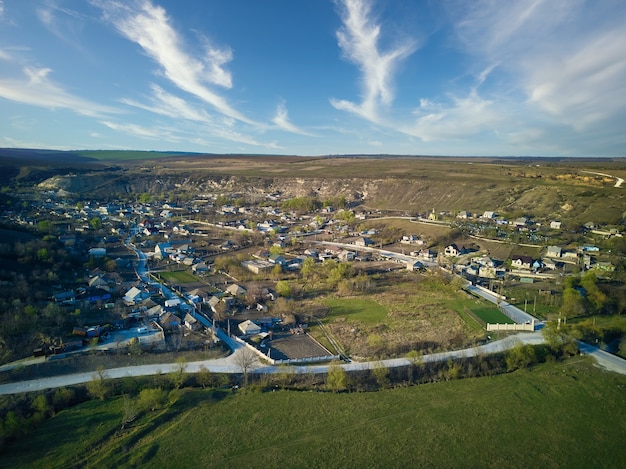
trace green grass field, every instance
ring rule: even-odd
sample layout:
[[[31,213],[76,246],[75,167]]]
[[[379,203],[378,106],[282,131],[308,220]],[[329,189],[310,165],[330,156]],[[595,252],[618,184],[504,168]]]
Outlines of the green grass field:
[[[31,435],[5,448],[1,458],[3,467],[55,468],[60,467],[382,467],[626,467],[626,453],[623,449],[623,436],[626,431],[626,377],[601,371],[587,358],[576,357],[565,362],[540,365],[532,369],[486,378],[475,378],[367,393],[337,394],[321,392],[280,391],[268,393],[183,390],[175,402],[165,409],[144,414],[127,429],[121,431],[122,400],[93,401],[64,411],[47,421]]]
[[[159,274],[164,281],[180,284],[198,282],[198,279],[194,275],[187,271],[173,271],[171,272],[159,272]]]
[[[496,324],[512,324],[515,322],[512,320],[497,309],[497,308],[487,306],[485,307],[477,307],[471,308],[474,314],[487,323]]]
[[[375,301],[367,299],[348,298],[346,299],[328,299],[323,302],[331,308],[328,318],[345,317],[351,320],[360,321],[367,324],[376,324],[384,321],[388,313],[387,309]]]

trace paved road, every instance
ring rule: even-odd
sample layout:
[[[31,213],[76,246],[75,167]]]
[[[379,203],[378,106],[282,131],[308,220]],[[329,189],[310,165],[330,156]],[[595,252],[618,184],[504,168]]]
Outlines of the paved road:
[[[513,347],[520,342],[530,344],[541,344],[544,340],[540,332],[518,334],[478,347],[421,356],[424,363],[431,363],[466,357],[471,357],[477,354],[488,354],[505,350]],[[0,394],[14,394],[86,383],[93,380],[97,373],[93,371],[52,377],[0,385]],[[197,373],[202,366],[212,372],[221,373],[240,373],[241,369],[237,362],[237,354],[241,353],[243,346],[229,338],[222,332],[223,336],[235,347],[235,351],[227,357],[218,359],[190,362],[186,364],[185,371],[189,373]],[[124,367],[105,370],[104,374],[105,378],[113,379],[129,377],[155,375],[177,371],[181,368],[175,363],[146,365]],[[405,366],[411,363],[409,359],[402,358],[369,362],[353,362],[340,365],[347,371],[351,371],[371,369],[382,365],[389,368]],[[297,374],[311,373],[327,373],[328,365],[298,366],[293,368]],[[284,372],[284,367],[262,365],[258,360],[250,373],[275,373]]]
[[[626,375],[626,360],[584,342],[578,341],[578,346],[581,353],[592,356],[596,361],[598,365],[606,370]]]

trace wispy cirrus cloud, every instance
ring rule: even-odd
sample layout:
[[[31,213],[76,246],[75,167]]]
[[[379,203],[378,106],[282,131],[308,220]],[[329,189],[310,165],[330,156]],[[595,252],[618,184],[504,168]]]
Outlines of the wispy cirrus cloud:
[[[180,89],[195,96],[211,106],[219,113],[250,125],[260,125],[231,106],[225,97],[212,90],[211,85],[227,89],[232,88],[232,75],[223,66],[232,60],[232,53],[229,48],[212,47],[207,40],[203,58],[195,57],[184,49],[183,41],[171,24],[170,18],[162,7],[154,5],[148,0],[126,3],[98,0],[93,0],[93,4],[99,7],[104,12],[104,18],[112,24],[123,36],[139,45],[147,55],[158,64],[164,77]]]
[[[612,120],[623,114],[626,103],[626,42],[626,4],[616,3],[605,4],[583,0],[520,0],[504,8],[498,3],[487,0],[453,2],[452,17],[460,46],[482,64],[497,62],[500,69],[509,75],[512,86],[526,95],[528,105],[553,117],[555,123],[565,123],[575,131],[583,131],[591,126]]]
[[[474,88],[467,96],[462,97],[451,95],[445,104],[437,103],[422,99],[419,107],[413,113],[418,116],[415,122],[398,128],[402,132],[417,137],[426,142],[437,141],[449,139],[461,139],[487,131],[492,131],[502,126],[502,121],[507,113],[498,102],[481,97]]]
[[[172,94],[166,91],[161,87],[153,83],[151,86],[152,95],[148,98],[148,103],[142,103],[136,100],[128,98],[124,98],[120,101],[125,104],[157,114],[170,117],[173,116],[193,121],[209,123],[214,121],[206,111],[199,107],[190,105],[187,101],[180,97]]]
[[[54,109],[67,109],[82,115],[92,117],[100,117],[106,115],[119,113],[119,110],[109,106],[101,105],[74,95],[68,92],[48,77],[53,71],[49,68],[38,68],[25,66],[23,70],[24,79],[0,79],[0,97],[10,100],[39,107]]]
[[[414,52],[417,47],[416,41],[411,40],[400,42],[389,50],[384,52],[380,52],[381,25],[376,22],[371,10],[371,3],[366,0],[341,0],[340,13],[343,24],[342,28],[337,32],[338,43],[345,58],[356,65],[361,72],[362,100],[359,104],[346,100],[331,99],[331,104],[337,109],[351,112],[373,122],[381,122],[379,111],[381,105],[388,106],[392,103],[394,96],[393,85],[394,75],[400,62]]]
[[[85,15],[69,8],[63,6],[55,0],[45,0],[35,11],[37,17],[47,30],[60,39],[76,48],[84,49],[80,39],[80,32],[84,25]]]
[[[315,136],[315,135],[302,129],[295,125],[289,120],[288,116],[288,112],[286,106],[284,102],[281,102],[277,107],[275,116],[272,121],[278,128],[284,130],[288,132],[305,136]]]

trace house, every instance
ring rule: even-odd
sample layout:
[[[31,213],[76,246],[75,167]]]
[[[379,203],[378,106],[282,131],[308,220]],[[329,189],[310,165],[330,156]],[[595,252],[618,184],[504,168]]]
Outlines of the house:
[[[422,260],[429,261],[434,261],[437,256],[436,252],[429,249],[422,249],[421,251],[417,252],[411,252],[411,255],[417,257]]]
[[[267,261],[259,260],[251,260],[247,261],[244,261],[241,263],[243,267],[247,268],[247,269],[255,274],[259,274],[272,268],[273,264]]]
[[[210,269],[208,265],[204,262],[198,262],[200,263],[193,264],[192,267],[192,271],[195,273],[204,273],[209,271]]]
[[[521,217],[514,220],[513,224],[518,228],[522,228],[526,226],[529,222],[529,221],[527,217]]]
[[[461,251],[456,244],[447,245],[444,251],[444,255],[450,257],[455,257],[462,253],[461,252]]]
[[[406,262],[406,264],[407,270],[412,271],[421,271],[425,269],[425,268],[422,262],[418,261],[413,261],[411,260]]]
[[[495,218],[496,218],[496,214],[492,211],[485,211],[481,217],[482,219],[491,220]]]
[[[202,324],[193,316],[189,313],[187,313],[184,318],[184,324],[188,329],[192,331],[196,331],[202,328]]]
[[[513,255],[511,258],[511,265],[516,268],[530,270],[532,265],[532,259],[530,256],[518,255]]]
[[[466,211],[460,211],[456,216],[456,218],[461,219],[468,219],[472,218],[472,214],[470,212]]]
[[[95,287],[110,291],[110,287],[107,281],[103,279],[103,278],[99,276],[92,277],[94,278],[89,279],[88,283],[89,287]]]
[[[207,303],[213,312],[216,313],[217,311],[217,306],[220,301],[220,298],[216,296],[212,296],[208,301]]]
[[[179,317],[174,314],[170,312],[166,312],[161,314],[159,318],[159,322],[162,328],[167,331],[175,330],[180,326],[181,322]]]
[[[356,254],[355,252],[347,250],[342,250],[339,254],[339,259],[343,261],[354,261]]]
[[[136,287],[133,287],[124,295],[123,300],[126,304],[131,305],[137,304],[146,299],[150,297],[150,294],[144,290],[140,289]]]
[[[107,252],[106,248],[92,248],[90,249],[89,250],[89,256],[92,256],[97,258],[104,257],[106,256]]]
[[[548,246],[546,253],[546,257],[555,258],[560,258],[562,254],[562,250],[561,247],[557,246]]]
[[[155,246],[154,253],[154,257],[158,259],[164,259],[168,257],[170,252],[171,252],[172,247],[170,243],[159,243]]]
[[[54,301],[59,303],[70,304],[74,302],[76,298],[75,299],[75,295],[74,291],[69,290],[64,292],[58,293],[54,295]]]
[[[145,313],[145,316],[150,318],[151,317],[157,317],[161,316],[162,313],[163,315],[163,308],[161,305],[155,304],[155,305],[147,309]]]
[[[227,287],[226,292],[235,297],[245,295],[247,291],[245,288],[237,284],[232,284]]]
[[[561,228],[561,224],[563,224],[559,221],[551,221],[550,223],[550,227],[551,229],[560,230]]]
[[[257,324],[254,322],[250,320],[246,320],[238,325],[238,327],[242,334],[246,336],[250,336],[258,334],[261,332],[261,327]]]
[[[353,243],[356,246],[362,247],[366,247],[374,245],[374,243],[370,238],[366,237],[360,237],[356,239],[355,239]]]
[[[268,261],[272,264],[276,265],[280,265],[282,266],[286,264],[286,260],[285,257],[279,254],[271,254],[268,259]]]
[[[425,243],[416,235],[410,235],[406,236],[403,236],[401,240],[399,241],[403,244],[407,244],[414,245],[412,244],[418,245],[422,245]]]

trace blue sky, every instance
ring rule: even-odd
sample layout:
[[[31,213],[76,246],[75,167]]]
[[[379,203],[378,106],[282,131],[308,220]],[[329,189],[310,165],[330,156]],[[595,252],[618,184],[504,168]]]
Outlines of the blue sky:
[[[618,0],[405,0],[0,0],[0,147],[167,150],[219,153],[262,153],[308,155],[372,153],[450,155],[626,156],[626,2]]]

